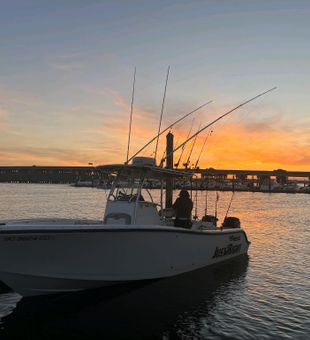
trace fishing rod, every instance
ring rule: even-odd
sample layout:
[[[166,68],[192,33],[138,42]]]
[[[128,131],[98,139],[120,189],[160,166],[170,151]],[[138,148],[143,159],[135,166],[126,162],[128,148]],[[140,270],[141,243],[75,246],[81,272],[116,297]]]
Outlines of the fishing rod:
[[[185,147],[185,143],[182,148],[181,153],[177,162],[175,165],[176,168],[178,168],[180,162],[184,152]],[[190,135],[193,127],[193,125],[195,118],[193,118],[191,124],[187,137],[187,139]]]
[[[193,217],[194,220],[197,220],[198,218],[198,186],[197,175],[196,177],[195,186],[196,190],[195,195],[195,215]]]
[[[232,195],[228,206],[224,220],[225,222],[225,218],[226,219],[232,203],[235,192],[234,190],[232,193]]]
[[[202,108],[206,106],[212,102],[212,100],[201,105],[190,112],[186,114],[170,125],[159,133],[159,137],[161,135],[180,122],[189,116]],[[126,163],[127,164],[135,157],[141,152],[148,146],[157,138],[158,138],[158,135],[157,135],[154,137],[140,149],[132,156],[130,157]]]
[[[218,207],[219,195],[217,190],[216,194],[215,209],[215,219],[217,219]]]
[[[195,145],[197,138],[198,135],[196,135],[196,137],[194,139],[192,146],[190,150],[190,152],[187,159],[186,163],[182,164],[185,166],[186,169],[190,163],[190,159]],[[201,125],[201,124],[200,122],[198,129],[199,132]]]
[[[231,113],[236,110],[252,101],[276,89],[278,87],[274,87],[257,95],[256,96],[249,99],[235,107],[227,112],[223,114],[219,117],[213,121],[202,128],[186,140],[172,151],[171,154],[183,147],[184,145],[194,138],[203,131],[209,127],[215,124],[215,123]],[[170,155],[166,155],[165,159],[171,155],[169,154]]]
[[[205,139],[202,147],[196,162],[194,168],[195,169],[196,169],[199,163],[200,159],[201,156],[203,151],[208,139],[211,135],[213,132],[213,130],[210,130]]]
[[[206,188],[205,193],[205,217],[207,215],[208,207],[208,191]]]
[[[156,158],[157,154],[159,140],[160,132],[162,121],[163,114],[165,101],[167,88],[168,81],[170,70],[170,66],[168,66],[168,68],[166,78],[164,93],[163,98],[161,109],[160,121],[159,122],[158,130],[156,143],[154,155],[155,162],[156,162]]]
[[[126,164],[128,163],[129,152],[130,144],[131,135],[132,119],[133,112],[134,96],[135,89],[136,71],[136,67],[134,68],[133,85],[132,90],[131,105],[130,116],[129,127],[128,140],[127,149]]]

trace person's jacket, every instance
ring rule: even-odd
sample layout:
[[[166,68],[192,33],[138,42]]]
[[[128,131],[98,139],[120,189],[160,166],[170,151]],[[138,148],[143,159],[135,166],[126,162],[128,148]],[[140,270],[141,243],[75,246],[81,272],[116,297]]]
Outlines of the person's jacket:
[[[193,208],[193,204],[192,200],[188,197],[189,198],[179,198],[178,197],[173,205],[173,209],[175,210],[176,214],[176,218],[185,218],[190,219],[192,210]]]

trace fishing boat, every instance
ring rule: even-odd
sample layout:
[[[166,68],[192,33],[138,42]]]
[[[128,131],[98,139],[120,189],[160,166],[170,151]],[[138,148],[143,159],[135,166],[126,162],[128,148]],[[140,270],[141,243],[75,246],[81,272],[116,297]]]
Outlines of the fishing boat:
[[[2,222],[0,226],[0,280],[23,296],[29,296],[69,292],[146,280],[164,279],[234,258],[248,252],[249,242],[245,232],[234,219],[221,228],[217,228],[215,220],[205,218],[193,220],[191,228],[174,227],[172,209],[164,209],[162,200],[155,202],[150,191],[144,188],[145,181],[150,178],[162,181],[190,175],[181,171],[156,166],[152,158],[138,157],[130,164],[100,166],[100,170],[114,175],[115,179],[108,196],[105,212],[102,220],[96,221],[53,219],[10,221]]]
[[[184,226],[176,226],[172,205],[173,180],[192,176],[192,172],[173,169],[173,153],[195,138],[199,134],[236,110],[276,88],[272,88],[242,103],[223,114],[199,130],[174,149],[172,134],[168,132],[167,139],[166,155],[156,166],[156,157],[159,136],[190,115],[208,104],[208,102],[195,109],[161,131],[161,118],[158,130],[158,134],[129,159],[129,152],[131,121],[130,117],[128,145],[126,161],[122,164],[107,165],[98,167],[106,176],[114,178],[107,200],[105,212],[100,221],[86,220],[50,219],[7,221],[0,222],[0,280],[22,296],[31,296],[80,291],[94,288],[139,282],[145,282],[172,277],[213,265],[247,254],[250,242],[241,226],[238,218],[226,216],[221,226],[217,228],[217,216],[206,215],[199,219],[196,212],[194,218]],[[155,200],[146,184],[149,180],[161,183],[159,202]],[[155,158],[137,156],[156,139]],[[164,187],[165,189],[165,207],[164,204]],[[165,159],[166,167],[162,167]],[[166,86],[169,72],[168,68]],[[132,97],[131,114],[133,106]]]

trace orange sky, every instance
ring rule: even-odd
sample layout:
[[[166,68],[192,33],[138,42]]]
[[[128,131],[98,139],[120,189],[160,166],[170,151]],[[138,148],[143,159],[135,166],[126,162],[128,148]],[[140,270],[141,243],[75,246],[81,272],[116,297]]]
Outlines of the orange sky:
[[[0,32],[5,32],[1,51],[0,84],[0,165],[72,165],[103,164],[126,161],[129,113],[134,66],[137,67],[135,93],[131,155],[157,133],[168,64],[170,69],[162,128],[166,127],[178,118],[209,100],[214,102],[196,114],[193,131],[244,101],[274,86],[278,89],[250,103],[217,123],[200,161],[200,167],[247,169],[278,169],[310,171],[309,65],[310,49],[308,33],[310,29],[310,5],[305,1],[290,3],[286,1],[242,1],[238,4],[227,0],[225,6],[219,1],[170,1],[160,4],[150,1],[144,7],[138,2],[111,3],[107,1],[50,1],[48,6],[36,1],[28,0],[24,6],[16,6],[15,1],[6,1],[1,8]],[[179,143],[186,137],[192,120],[192,116],[173,130]],[[199,137],[190,162],[195,163],[207,131]],[[153,144],[143,153],[149,157],[155,149]],[[159,157],[163,154],[164,137],[160,141]],[[184,153],[185,161],[190,147],[189,143]]]
[[[281,168],[288,170],[310,170],[310,150],[309,145],[310,135],[309,120],[300,124],[293,124],[278,111],[274,112],[269,108],[263,105],[249,107],[249,111],[241,110],[222,120],[213,127],[213,133],[209,139],[200,159],[200,168],[211,167],[221,169],[258,169],[272,170]],[[95,165],[110,163],[120,163],[125,160],[128,132],[128,117],[129,103],[121,98],[116,92],[110,91],[116,110],[111,114],[105,114],[105,119],[100,119],[95,127],[81,127],[76,131],[71,131],[71,142],[67,143],[68,147],[55,146],[47,147],[36,143],[36,138],[27,139],[27,131],[23,132],[14,131],[8,120],[9,112],[0,109],[1,129],[3,133],[12,133],[16,139],[25,139],[29,145],[0,149],[0,164],[5,165],[86,165],[90,162]],[[136,151],[156,134],[158,122],[158,113],[146,110],[136,105],[134,111],[130,155]],[[192,133],[197,130],[199,123],[205,125],[230,108],[229,106],[215,109],[212,107],[196,114]],[[178,144],[186,139],[193,117],[189,117],[172,131]],[[208,130],[207,130],[198,137],[191,159],[191,163],[195,164]],[[184,114],[169,114],[165,112],[163,128]],[[192,141],[185,148],[181,164],[187,159]],[[163,155],[165,138],[161,137],[158,158]],[[154,143],[141,154],[147,156],[151,156],[154,150]],[[175,162],[179,158],[180,150],[175,155]],[[33,142],[32,146],[29,141]]]

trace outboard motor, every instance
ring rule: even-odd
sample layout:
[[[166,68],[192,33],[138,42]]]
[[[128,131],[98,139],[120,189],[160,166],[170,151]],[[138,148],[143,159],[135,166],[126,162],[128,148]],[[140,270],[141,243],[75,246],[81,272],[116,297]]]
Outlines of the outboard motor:
[[[226,217],[222,225],[223,230],[224,229],[233,228],[241,228],[241,226],[240,219],[236,217]]]

